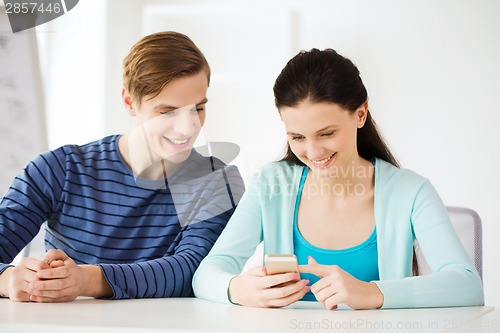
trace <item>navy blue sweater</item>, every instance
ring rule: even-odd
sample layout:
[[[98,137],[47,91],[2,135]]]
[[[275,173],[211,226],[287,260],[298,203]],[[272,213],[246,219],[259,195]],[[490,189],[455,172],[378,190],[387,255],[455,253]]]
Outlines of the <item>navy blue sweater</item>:
[[[193,296],[191,279],[200,262],[208,253],[229,219],[244,190],[243,182],[236,166],[227,166],[217,159],[205,157],[193,151],[183,167],[166,180],[161,180],[154,186],[146,186],[137,179],[124,161],[118,149],[118,136],[110,136],[83,146],[69,145],[39,155],[17,176],[0,203],[0,273],[4,271],[12,260],[36,235],[43,223],[47,221],[45,244],[46,249],[62,249],[78,264],[96,264],[100,266],[113,291],[113,299],[132,298]]]

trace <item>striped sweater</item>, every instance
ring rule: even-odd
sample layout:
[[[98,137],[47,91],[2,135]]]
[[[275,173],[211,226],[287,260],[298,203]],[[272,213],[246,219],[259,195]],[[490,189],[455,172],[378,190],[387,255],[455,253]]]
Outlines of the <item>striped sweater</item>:
[[[174,175],[151,186],[146,186],[136,177],[125,163],[118,149],[119,135],[114,135],[82,146],[68,145],[39,155],[18,175],[0,202],[0,273],[4,271],[12,260],[35,236],[43,223],[47,221],[45,249],[62,249],[78,264],[96,264],[100,266],[113,291],[112,299],[192,296],[191,279],[200,262],[207,254],[225,226],[244,190],[243,182],[236,166],[226,166],[219,159],[203,157],[194,150],[183,166]]]

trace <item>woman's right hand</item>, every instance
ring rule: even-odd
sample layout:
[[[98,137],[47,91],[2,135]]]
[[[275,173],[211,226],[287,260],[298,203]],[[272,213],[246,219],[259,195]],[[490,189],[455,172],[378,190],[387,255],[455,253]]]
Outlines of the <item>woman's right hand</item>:
[[[251,269],[244,274],[234,277],[229,284],[229,296],[232,303],[248,306],[274,308],[287,306],[301,299],[310,289],[308,280],[300,280],[300,273],[287,273],[271,275],[267,275],[266,269],[262,265]]]

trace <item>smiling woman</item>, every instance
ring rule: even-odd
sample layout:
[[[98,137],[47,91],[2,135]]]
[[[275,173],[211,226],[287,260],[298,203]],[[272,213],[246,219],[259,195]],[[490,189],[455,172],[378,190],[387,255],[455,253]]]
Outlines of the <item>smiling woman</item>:
[[[382,139],[370,114],[366,89],[355,65],[332,49],[312,50],[298,54],[290,60],[276,80],[274,87],[275,103],[285,126],[288,138],[288,151],[283,159],[267,166],[255,176],[246,194],[208,256],[201,263],[194,277],[193,285],[196,296],[216,301],[263,307],[283,307],[300,300],[319,302],[330,310],[342,303],[354,309],[482,305],[484,300],[481,280],[456,234],[440,197],[427,179],[400,167]],[[292,272],[268,275],[264,267],[258,266],[241,274],[241,268],[262,240],[264,244],[264,254],[295,254],[298,260],[300,273]],[[412,276],[413,244],[417,240],[424,253],[432,253],[432,274],[425,276]]]

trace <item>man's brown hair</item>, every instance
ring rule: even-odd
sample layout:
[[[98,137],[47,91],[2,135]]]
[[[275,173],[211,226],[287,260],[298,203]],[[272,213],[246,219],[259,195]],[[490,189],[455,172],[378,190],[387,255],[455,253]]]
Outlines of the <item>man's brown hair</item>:
[[[210,82],[210,68],[203,54],[190,38],[180,33],[171,31],[166,31],[152,34],[144,37],[131,48],[129,53],[125,58],[123,64],[123,84],[138,105],[140,105],[144,97],[149,96],[153,98],[159,94],[165,85],[176,78],[195,75],[204,70],[206,70],[208,83]]]

